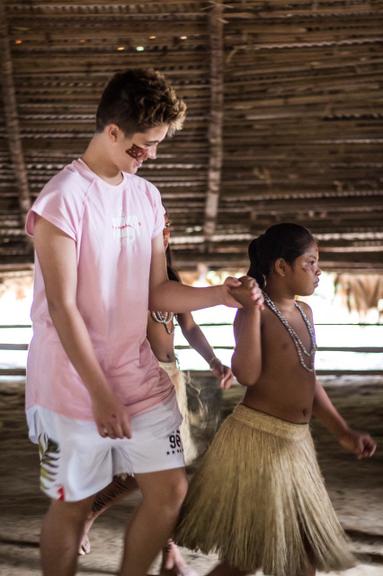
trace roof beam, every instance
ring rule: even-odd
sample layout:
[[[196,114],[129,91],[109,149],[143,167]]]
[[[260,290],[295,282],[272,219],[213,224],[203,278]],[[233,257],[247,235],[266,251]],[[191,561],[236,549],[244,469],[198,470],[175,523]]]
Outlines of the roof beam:
[[[215,231],[218,211],[223,152],[223,140],[222,136],[223,128],[223,115],[224,111],[223,86],[223,6],[221,0],[215,0],[212,4],[209,14],[209,29],[211,58],[210,63],[210,116],[208,137],[210,150],[208,174],[207,194],[205,207],[204,230],[205,241],[209,241]]]
[[[10,153],[19,192],[19,203],[23,220],[24,222],[26,214],[30,207],[31,203],[28,181],[27,172],[25,164],[21,139],[14,82],[13,77],[13,69],[8,28],[4,4],[0,1],[0,44],[3,102],[6,128]]]

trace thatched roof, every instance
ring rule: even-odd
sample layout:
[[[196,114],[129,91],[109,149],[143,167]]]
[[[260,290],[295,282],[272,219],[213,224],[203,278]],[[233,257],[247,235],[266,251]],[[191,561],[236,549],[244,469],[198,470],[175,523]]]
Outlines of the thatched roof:
[[[184,130],[161,146],[157,160],[141,171],[159,187],[174,224],[174,246],[178,266],[186,268],[202,260],[215,267],[244,264],[248,240],[276,220],[295,220],[309,226],[321,241],[323,262],[328,269],[383,269],[383,95],[383,2],[379,0],[290,0],[174,1],[105,1],[7,0],[2,8],[2,83],[0,161],[0,256],[2,263],[13,266],[33,261],[31,249],[23,234],[23,214],[46,181],[65,164],[81,154],[93,132],[95,108],[102,88],[112,73],[130,66],[152,66],[166,72],[188,104],[189,114]]]

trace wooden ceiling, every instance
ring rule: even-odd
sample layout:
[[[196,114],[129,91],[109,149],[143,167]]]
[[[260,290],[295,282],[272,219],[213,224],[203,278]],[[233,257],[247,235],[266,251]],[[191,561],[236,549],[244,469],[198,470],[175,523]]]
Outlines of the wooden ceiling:
[[[247,242],[272,223],[284,220],[299,222],[313,229],[320,242],[324,268],[340,270],[383,270],[383,0],[345,0],[199,1],[104,1],[6,0],[0,6],[1,27],[2,99],[0,106],[0,258],[4,269],[24,266],[33,260],[32,250],[22,231],[25,211],[48,179],[83,151],[94,130],[94,114],[100,93],[111,74],[128,67],[156,67],[167,74],[188,104],[188,117],[183,131],[162,144],[156,162],[148,161],[141,173],[159,187],[173,223],[173,246],[177,267],[187,269],[202,261],[214,268],[230,268],[245,265]]]

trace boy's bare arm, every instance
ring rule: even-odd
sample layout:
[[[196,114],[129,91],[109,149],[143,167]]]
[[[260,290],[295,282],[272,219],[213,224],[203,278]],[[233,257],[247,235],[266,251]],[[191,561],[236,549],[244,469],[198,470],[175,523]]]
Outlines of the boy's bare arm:
[[[228,278],[223,285],[204,288],[197,288],[183,285],[178,282],[168,280],[166,269],[166,263],[163,244],[163,239],[162,234],[152,240],[152,250],[150,280],[150,286],[149,309],[154,310],[169,311],[179,313],[210,307],[221,304],[233,307],[239,307],[238,302],[230,295],[230,289],[239,286],[240,282],[234,278]]]
[[[77,371],[88,390],[92,400],[95,419],[100,434],[121,438],[130,435],[128,415],[126,410],[115,397],[110,389],[103,372],[96,357],[85,323],[78,309],[76,301],[77,281],[77,272],[76,249],[74,240],[43,218],[39,217],[36,222],[34,243],[44,280],[49,312],[62,344],[69,359]]]
[[[376,443],[369,434],[352,430],[334,406],[320,382],[316,379],[313,407],[313,415],[317,417],[327,429],[335,435],[339,443],[343,448],[356,454],[359,459],[369,457],[373,455],[376,449]]]

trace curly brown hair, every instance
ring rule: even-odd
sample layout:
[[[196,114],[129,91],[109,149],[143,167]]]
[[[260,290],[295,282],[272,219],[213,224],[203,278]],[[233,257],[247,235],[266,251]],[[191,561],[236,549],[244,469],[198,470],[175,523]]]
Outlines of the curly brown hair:
[[[186,105],[182,99],[178,98],[174,89],[164,75],[153,69],[129,69],[123,72],[115,74],[108,83],[101,97],[96,114],[96,126],[97,132],[102,132],[107,125],[113,123],[119,126],[126,136],[138,132],[142,132],[153,127],[165,124],[169,126],[168,135],[172,135],[176,131],[181,129],[186,115]]]

